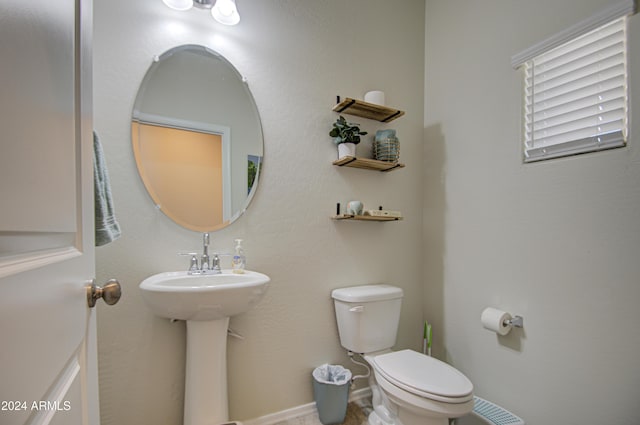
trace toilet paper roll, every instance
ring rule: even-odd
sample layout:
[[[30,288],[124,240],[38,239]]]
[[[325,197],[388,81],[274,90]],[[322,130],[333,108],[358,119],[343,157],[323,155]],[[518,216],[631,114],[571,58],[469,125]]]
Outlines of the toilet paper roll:
[[[509,313],[504,311],[489,307],[485,309],[482,313],[481,318],[481,322],[484,328],[495,332],[500,335],[504,335],[508,334],[511,329],[510,325],[505,324],[506,321],[511,319],[512,317]]]
[[[370,103],[379,105],[384,106],[385,104],[385,93],[382,91],[370,91],[364,94],[364,101]]]

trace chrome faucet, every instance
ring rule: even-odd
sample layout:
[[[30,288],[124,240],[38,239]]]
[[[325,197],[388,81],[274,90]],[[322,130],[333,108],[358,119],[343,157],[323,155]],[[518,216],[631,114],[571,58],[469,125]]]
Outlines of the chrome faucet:
[[[209,233],[204,233],[203,236],[203,254],[201,258],[201,263],[200,263],[202,272],[203,271],[205,271],[209,270],[210,266],[210,258],[208,252],[209,245],[210,241],[210,237]]]
[[[197,253],[193,252],[179,254],[182,255],[187,255],[191,257],[190,261],[190,265],[187,273],[191,275],[210,274],[220,274],[222,271],[220,265],[220,260],[219,256],[224,254],[212,254],[213,258],[210,257],[209,252],[210,237],[209,233],[203,233],[203,252],[200,258],[200,263],[198,263]]]

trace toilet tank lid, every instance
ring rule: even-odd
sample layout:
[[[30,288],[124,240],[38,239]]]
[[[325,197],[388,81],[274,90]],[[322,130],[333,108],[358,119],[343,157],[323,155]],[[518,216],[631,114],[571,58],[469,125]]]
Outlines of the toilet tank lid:
[[[385,284],[379,284],[375,285],[366,285],[343,288],[333,290],[331,295],[333,299],[346,302],[364,302],[388,300],[395,299],[403,297],[403,292],[401,288]]]

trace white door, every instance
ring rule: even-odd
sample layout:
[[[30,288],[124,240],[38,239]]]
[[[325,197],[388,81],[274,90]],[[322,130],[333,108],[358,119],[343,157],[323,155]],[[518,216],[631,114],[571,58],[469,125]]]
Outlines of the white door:
[[[99,423],[98,407],[95,312],[87,306],[86,284],[94,277],[91,73],[91,0],[0,0],[0,425],[45,424],[86,425]]]

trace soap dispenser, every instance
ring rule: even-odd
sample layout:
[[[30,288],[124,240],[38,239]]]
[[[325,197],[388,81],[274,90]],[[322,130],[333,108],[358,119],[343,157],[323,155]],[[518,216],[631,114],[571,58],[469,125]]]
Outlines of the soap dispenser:
[[[233,273],[239,274],[243,274],[245,269],[246,262],[246,258],[242,246],[242,239],[235,239],[236,246],[235,247],[235,251],[232,262],[232,269]]]

